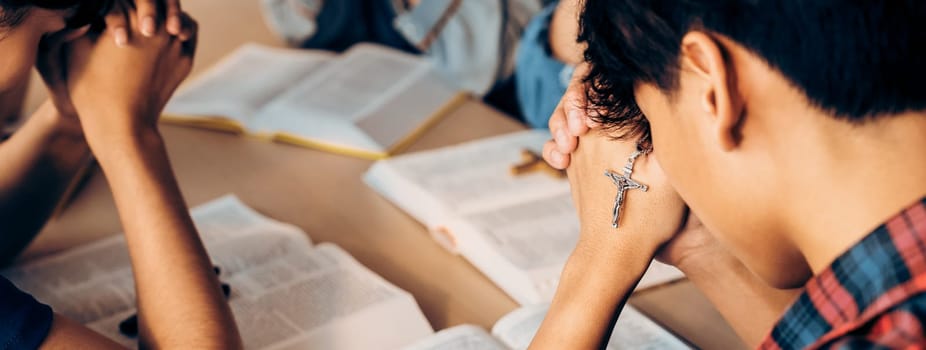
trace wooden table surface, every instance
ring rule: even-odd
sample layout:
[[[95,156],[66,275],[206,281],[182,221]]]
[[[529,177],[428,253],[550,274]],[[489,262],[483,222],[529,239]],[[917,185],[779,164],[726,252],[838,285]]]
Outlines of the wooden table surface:
[[[333,242],[346,249],[362,263],[398,286],[412,293],[435,330],[466,323],[489,327],[500,317],[516,308],[516,304],[466,261],[445,251],[430,238],[425,228],[363,184],[360,177],[372,162],[290,146],[269,143],[240,136],[166,125],[162,129],[175,170],[188,203],[194,206],[228,193],[235,193],[247,204],[273,218],[300,226],[316,242]],[[687,280],[637,293],[630,302],[660,323],[698,347],[708,349],[735,349],[745,347],[703,296]],[[199,20],[201,27],[200,49],[194,75],[245,42],[257,42],[274,45],[280,44],[265,26],[256,0],[184,0],[184,8]],[[117,233],[121,230],[109,189],[102,175],[97,170],[62,215],[52,221],[24,255],[26,259],[47,254]],[[522,125],[473,100],[459,108],[428,132],[410,148],[409,152],[433,148],[523,129]],[[27,109],[34,109],[45,94],[35,80],[27,104]]]

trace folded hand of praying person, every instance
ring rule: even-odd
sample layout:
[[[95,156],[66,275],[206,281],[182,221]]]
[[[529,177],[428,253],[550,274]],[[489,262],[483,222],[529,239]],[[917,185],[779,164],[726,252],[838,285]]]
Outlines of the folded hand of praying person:
[[[161,31],[150,37],[143,36],[132,15],[129,22],[134,26],[133,40],[129,46],[122,48],[110,41],[89,37],[80,38],[68,45],[69,59],[67,82],[70,93],[91,147],[98,151],[94,146],[108,139],[155,129],[160,112],[173,92],[190,71],[196,44],[195,35],[195,21],[183,14],[183,20],[194,34],[192,40],[185,41]],[[112,29],[107,29],[102,36],[109,35]],[[128,119],[123,116],[135,116]]]
[[[623,173],[629,157],[637,150],[637,142],[630,140],[615,140],[606,131],[596,129],[578,139],[578,146],[571,156],[571,164],[567,169],[574,202],[578,212],[581,229],[581,240],[590,239],[599,246],[598,251],[606,254],[613,247],[615,255],[624,249],[646,251],[650,259],[656,250],[677,233],[682,225],[686,215],[686,205],[667,182],[654,153],[640,155],[633,163],[633,172],[629,180],[647,186],[646,191],[642,188],[625,188],[619,217],[617,217],[618,228],[613,227],[615,203],[619,190],[612,179],[605,175],[606,170],[618,176]]]
[[[105,18],[106,26],[115,43],[120,46],[126,46],[131,38],[130,22],[138,23],[139,34],[146,37],[153,37],[159,29],[164,29],[170,34],[178,37],[184,41],[189,40],[193,35],[193,30],[184,19],[179,0],[116,0],[113,9]]]

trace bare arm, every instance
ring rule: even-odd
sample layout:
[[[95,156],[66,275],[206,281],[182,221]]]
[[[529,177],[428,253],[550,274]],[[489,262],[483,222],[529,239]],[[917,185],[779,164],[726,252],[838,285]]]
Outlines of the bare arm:
[[[123,347],[102,335],[91,330],[78,323],[59,314],[55,314],[49,334],[47,336],[41,347],[42,350],[59,350],[72,349],[76,347],[80,348],[104,350],[117,349],[124,349]]]
[[[238,349],[242,345],[231,311],[224,297],[208,256],[193,224],[174,177],[163,142],[157,128],[158,116],[173,92],[190,71],[196,44],[196,24],[190,17],[184,15],[184,21],[189,25],[191,37],[187,42],[174,38],[161,31],[149,37],[140,34],[134,14],[129,14],[130,42],[121,48],[110,40],[95,40],[91,37],[83,37],[68,43],[67,88],[90,148],[97,159],[110,185],[123,227],[134,275],[138,309],[141,348]],[[69,347],[106,348],[113,345],[91,331],[57,315],[53,327],[43,346],[47,348]]]
[[[4,222],[4,229],[0,237],[0,263],[10,263],[22,249],[24,249],[40,230],[60,199],[68,184],[89,156],[89,150],[84,140],[76,119],[69,119],[59,115],[51,103],[46,103],[8,140],[0,144],[0,162],[4,169],[0,173],[0,222]]]
[[[240,341],[232,314],[225,300],[209,259],[190,217],[172,172],[163,143],[156,130],[143,130],[133,135],[121,135],[94,149],[105,174],[110,182],[123,225],[135,275],[142,343],[157,348],[187,347],[192,348],[240,348]]]
[[[171,169],[163,143],[156,129],[151,128],[135,133],[106,133],[105,138],[94,135],[95,152],[112,189],[123,225],[135,277],[139,313],[140,341],[141,347],[162,348],[233,349],[242,347],[233,316],[226,302],[208,256],[190,218]],[[82,347],[98,349],[119,349],[119,345],[78,323],[56,314],[52,328],[43,345],[43,349],[69,349],[78,344]]]
[[[594,238],[580,241],[565,267],[551,307],[531,345],[531,349],[588,349],[605,347],[622,308],[652,259],[652,252],[635,249],[629,243],[618,239],[595,242]],[[601,243],[618,245],[606,246]]]
[[[704,293],[746,344],[752,347],[758,346],[768,334],[784,312],[803,290],[801,289],[782,290],[770,287],[750,271],[736,258],[723,249],[711,249],[711,251],[702,251],[681,261],[678,266],[698,289]]]

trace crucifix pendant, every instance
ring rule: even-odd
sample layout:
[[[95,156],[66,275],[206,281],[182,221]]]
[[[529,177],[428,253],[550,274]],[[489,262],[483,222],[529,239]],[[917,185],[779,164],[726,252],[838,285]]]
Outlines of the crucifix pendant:
[[[612,225],[613,228],[618,228],[619,224],[620,215],[625,196],[626,191],[634,189],[639,189],[644,192],[648,191],[648,186],[640,183],[632,179],[633,168],[635,160],[645,153],[641,150],[636,150],[629,158],[623,169],[623,173],[619,175],[611,171],[606,171],[604,175],[611,179],[614,184],[617,188],[617,193],[615,197],[613,210]]]

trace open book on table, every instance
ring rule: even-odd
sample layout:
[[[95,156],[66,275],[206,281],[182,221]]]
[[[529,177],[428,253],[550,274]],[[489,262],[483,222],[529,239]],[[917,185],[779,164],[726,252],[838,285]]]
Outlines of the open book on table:
[[[548,303],[520,308],[502,317],[489,332],[473,325],[461,325],[443,330],[408,347],[404,350],[516,350],[527,349],[539,328],[548,309]],[[625,306],[616,324],[606,349],[610,350],[625,349],[661,350],[690,349],[687,345],[672,334],[630,306]]]
[[[227,196],[194,209],[193,216],[214,264],[221,269],[219,279],[230,286],[230,304],[247,349],[393,349],[408,345],[433,333],[414,298],[370,271],[337,246],[330,244],[313,245],[303,231],[293,226],[274,221],[255,212],[233,197]],[[55,310],[128,347],[136,347],[137,339],[120,334],[119,324],[136,313],[133,277],[124,239],[118,235],[12,268],[1,273],[15,284]]]
[[[436,240],[450,250],[460,254],[521,305],[532,305],[551,301],[564,265],[578,239],[579,222],[571,197],[568,180],[540,172],[513,176],[510,168],[523,160],[523,150],[530,150],[539,155],[544,142],[550,139],[549,132],[533,130],[519,132],[435,150],[400,156],[375,163],[365,176],[366,183],[429,228]],[[684,274],[672,267],[654,261],[637,287],[644,288],[682,278]]]
[[[248,134],[271,140],[370,159],[380,159],[397,152],[409,144],[421,133],[466,100],[466,95],[449,86],[426,59],[374,44],[358,44],[340,55],[319,51],[273,48],[248,43],[180,90],[167,105],[163,120],[170,123]]]

